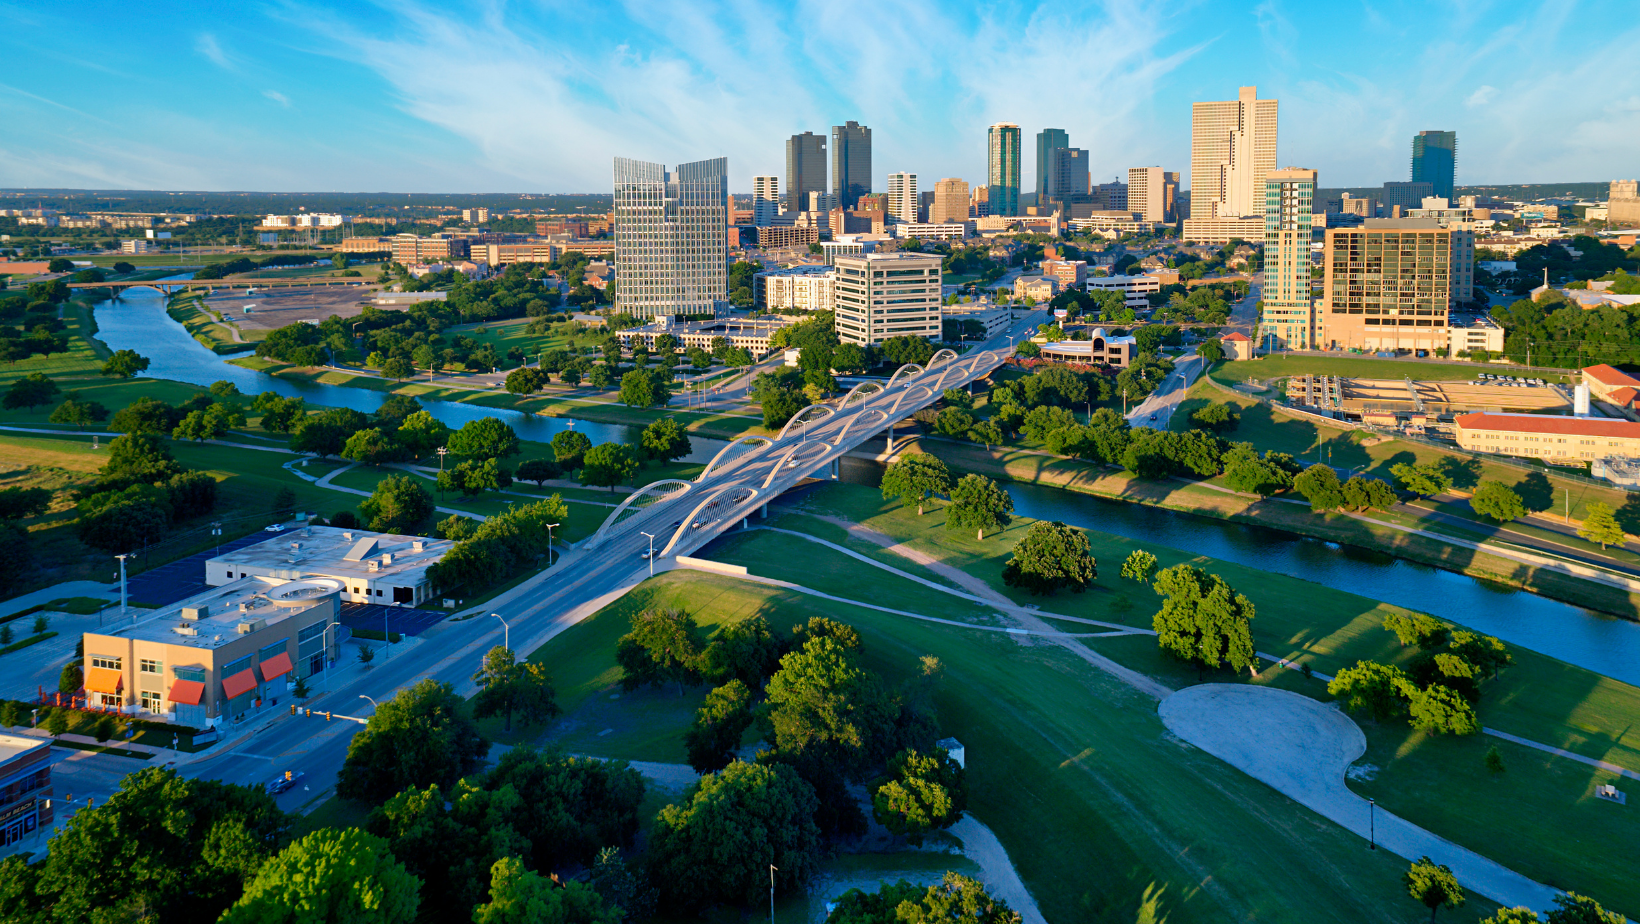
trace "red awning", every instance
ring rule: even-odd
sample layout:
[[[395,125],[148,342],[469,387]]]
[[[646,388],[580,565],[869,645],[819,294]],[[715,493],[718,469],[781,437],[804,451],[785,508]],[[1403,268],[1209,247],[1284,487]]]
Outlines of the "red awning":
[[[248,693],[256,687],[257,681],[252,670],[248,668],[222,680],[224,690],[227,698],[232,699]]]
[[[264,682],[270,682],[292,671],[293,666],[288,653],[283,652],[261,662],[260,669]]]
[[[180,680],[175,680],[168,696],[169,702],[196,706],[201,704],[205,690],[204,682]]]
[[[118,694],[123,688],[123,672],[113,669],[93,667],[87,673],[84,684],[86,691],[108,694]]]

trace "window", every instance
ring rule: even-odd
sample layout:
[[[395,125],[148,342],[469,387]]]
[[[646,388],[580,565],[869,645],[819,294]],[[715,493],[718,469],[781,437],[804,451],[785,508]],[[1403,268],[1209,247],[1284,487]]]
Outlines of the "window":
[[[149,659],[141,659],[139,662],[139,672],[146,674],[163,674],[163,664],[161,661]]]
[[[96,656],[92,656],[90,665],[94,668],[101,668],[115,670],[122,670],[122,658],[118,657]]]
[[[143,710],[153,713],[162,713],[166,711],[164,706],[163,697],[161,693],[157,691],[145,691],[141,692],[141,706]]]
[[[279,655],[287,652],[287,641],[281,641],[274,644],[261,648],[258,652],[258,662],[265,662],[270,659]]]
[[[198,682],[205,682],[207,674],[205,669],[200,667],[173,667],[173,673],[176,679]]]

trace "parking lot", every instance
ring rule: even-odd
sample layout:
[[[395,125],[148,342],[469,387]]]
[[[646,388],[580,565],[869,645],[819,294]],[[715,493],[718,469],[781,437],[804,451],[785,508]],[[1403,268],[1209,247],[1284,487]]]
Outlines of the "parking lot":
[[[205,562],[215,556],[266,540],[268,536],[259,531],[211,549],[129,577],[127,583],[130,602],[156,607],[163,607],[210,589],[205,582]]]
[[[274,288],[249,291],[243,289],[225,290],[211,295],[206,300],[209,307],[222,313],[244,330],[271,330],[302,321],[319,322],[333,315],[344,318],[357,317],[379,287],[372,285],[285,289]]]

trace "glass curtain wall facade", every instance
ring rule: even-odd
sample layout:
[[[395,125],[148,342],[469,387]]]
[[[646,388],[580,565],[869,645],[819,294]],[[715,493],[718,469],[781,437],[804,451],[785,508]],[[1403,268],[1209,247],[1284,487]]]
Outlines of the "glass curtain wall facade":
[[[1019,216],[1021,135],[1020,126],[1012,123],[997,123],[988,128],[988,162],[989,210],[991,215],[1002,216]]]
[[[871,128],[850,121],[840,126],[833,126],[831,130],[832,160],[832,193],[836,195],[839,206],[846,209],[854,209],[862,196],[871,194],[872,152]]]
[[[720,158],[680,165],[672,172],[660,164],[615,157],[613,227],[616,279],[615,309],[644,318],[679,315],[715,315],[727,311],[727,251],[728,217],[727,158]]]
[[[1054,162],[1053,154],[1055,150],[1069,147],[1068,133],[1064,129],[1046,128],[1039,132],[1036,138],[1036,171],[1035,178],[1036,206],[1044,206],[1044,199],[1051,194],[1053,168]]]
[[[827,190],[826,137],[810,132],[790,136],[786,143],[786,193],[788,211],[804,211],[810,208],[810,193],[825,194]]]
[[[1413,138],[1411,165],[1411,182],[1427,182],[1431,184],[1433,196],[1444,198],[1451,202],[1454,198],[1455,164],[1457,143],[1455,131],[1421,131]]]
[[[1316,316],[1311,291],[1311,244],[1314,197],[1318,179],[1317,170],[1288,168],[1268,172],[1265,183],[1264,212],[1265,284],[1262,294],[1261,339],[1269,349],[1313,349],[1317,341]]]

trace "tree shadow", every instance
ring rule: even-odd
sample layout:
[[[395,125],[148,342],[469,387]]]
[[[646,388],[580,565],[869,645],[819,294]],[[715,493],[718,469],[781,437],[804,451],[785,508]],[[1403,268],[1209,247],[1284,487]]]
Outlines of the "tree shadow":
[[[1455,487],[1466,489],[1472,489],[1478,484],[1484,471],[1481,460],[1445,455],[1437,463],[1438,468],[1450,479]]]
[[[1629,493],[1623,505],[1615,513],[1616,518],[1625,532],[1634,535],[1640,535],[1640,494]]]
[[[1540,512],[1550,509],[1554,503],[1554,489],[1546,474],[1542,472],[1530,472],[1513,488],[1521,498],[1527,510],[1534,512]]]

